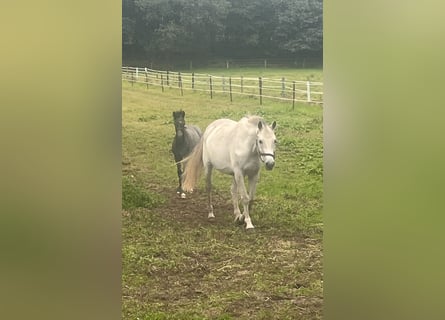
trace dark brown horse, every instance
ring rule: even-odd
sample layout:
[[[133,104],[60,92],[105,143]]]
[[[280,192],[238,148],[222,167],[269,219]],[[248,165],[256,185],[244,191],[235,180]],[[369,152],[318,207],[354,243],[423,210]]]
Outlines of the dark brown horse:
[[[173,112],[173,117],[175,128],[176,134],[172,144],[172,150],[177,167],[177,171],[179,183],[177,190],[177,194],[180,194],[181,198],[185,198],[186,196],[182,188],[182,175],[184,168],[186,164],[180,162],[189,155],[195,146],[200,140],[202,133],[199,127],[192,125],[185,125],[185,112],[182,110]]]

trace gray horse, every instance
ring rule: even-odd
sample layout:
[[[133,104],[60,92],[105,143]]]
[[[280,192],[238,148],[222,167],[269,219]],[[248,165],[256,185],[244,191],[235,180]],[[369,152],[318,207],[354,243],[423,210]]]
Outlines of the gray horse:
[[[270,127],[260,116],[243,117],[239,122],[228,119],[215,120],[206,129],[203,136],[198,145],[185,160],[187,164],[183,177],[183,187],[185,191],[190,191],[196,186],[202,168],[206,172],[206,187],[208,198],[208,218],[214,218],[211,192],[212,186],[211,182],[212,170],[214,169],[233,176],[231,190],[235,221],[244,222],[247,230],[254,228],[250,216],[260,171],[261,161],[265,164],[266,170],[272,170],[275,165],[276,136],[274,132],[276,125],[275,120]],[[245,175],[248,177],[249,189],[247,190],[244,179]],[[240,198],[243,205],[243,215],[240,211],[239,202]]]
[[[181,195],[181,198],[185,198],[186,196],[182,188],[182,174],[186,164],[182,163],[181,161],[188,156],[201,139],[202,133],[199,127],[192,125],[185,125],[185,112],[182,110],[173,112],[173,116],[176,134],[173,141],[172,146],[172,150],[177,167],[177,171],[179,183],[177,190],[177,194]]]

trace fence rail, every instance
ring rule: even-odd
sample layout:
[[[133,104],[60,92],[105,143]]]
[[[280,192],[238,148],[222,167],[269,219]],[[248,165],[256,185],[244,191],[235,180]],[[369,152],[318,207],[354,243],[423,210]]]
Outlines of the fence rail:
[[[207,74],[193,73],[187,73],[155,70],[147,68],[133,67],[122,67],[122,80],[130,82],[133,85],[137,83],[148,86],[158,86],[164,91],[166,87],[178,89],[182,96],[185,90],[207,92],[212,99],[215,94],[224,94],[229,96],[231,102],[233,99],[233,95],[244,95],[252,97],[258,97],[261,105],[264,98],[286,101],[291,101],[294,107],[296,102],[302,102],[318,104],[323,104],[323,83],[319,82],[290,80],[283,78],[279,79],[244,77],[216,76]]]

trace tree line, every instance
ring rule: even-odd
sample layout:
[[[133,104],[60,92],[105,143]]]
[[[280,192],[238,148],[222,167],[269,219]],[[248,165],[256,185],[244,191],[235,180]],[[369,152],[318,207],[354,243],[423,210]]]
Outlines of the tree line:
[[[122,28],[123,60],[146,58],[162,60],[187,59],[206,59],[214,57],[237,58],[286,58],[306,56],[322,58],[323,41],[322,0],[123,0],[122,15]]]

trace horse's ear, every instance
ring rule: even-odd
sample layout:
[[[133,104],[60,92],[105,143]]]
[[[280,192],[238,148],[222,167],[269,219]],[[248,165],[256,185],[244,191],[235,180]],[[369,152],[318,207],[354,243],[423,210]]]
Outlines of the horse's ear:
[[[172,112],[173,118],[176,118],[176,112],[174,111]]]
[[[181,110],[182,117],[185,117],[185,111]]]
[[[271,127],[273,131],[276,127],[276,121],[273,121],[273,122]]]
[[[263,124],[262,126],[262,121],[259,121],[258,124],[258,129],[261,130],[262,130]]]

